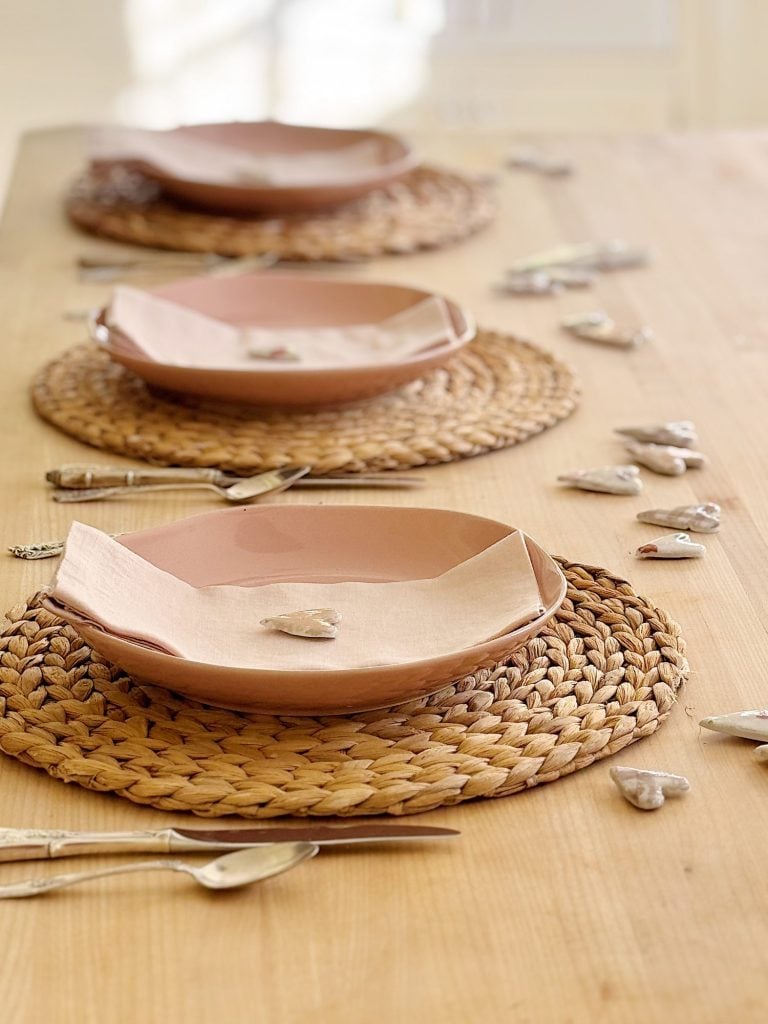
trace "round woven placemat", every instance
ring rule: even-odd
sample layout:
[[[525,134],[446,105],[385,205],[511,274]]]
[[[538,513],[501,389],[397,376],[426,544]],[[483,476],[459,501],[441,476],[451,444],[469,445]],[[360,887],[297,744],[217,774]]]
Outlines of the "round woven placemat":
[[[224,215],[186,207],[162,195],[157,185],[134,173],[118,172],[104,178],[85,173],[74,185],[65,203],[70,220],[90,233],[144,246],[181,251],[214,253],[234,257],[269,254],[288,260],[340,260],[361,259],[387,253],[401,253],[441,246],[463,238],[490,222],[496,211],[495,189],[487,178],[466,176],[436,167],[421,166],[395,182],[354,201],[323,212],[273,216]]]
[[[399,469],[448,462],[519,443],[569,415],[576,405],[578,390],[573,372],[549,354],[511,336],[481,331],[476,339],[441,368],[389,395],[339,408],[310,411],[269,411],[150,390],[142,380],[89,343],[69,350],[43,368],[31,386],[34,404],[41,416],[77,439],[107,451],[165,465],[217,467],[244,474],[287,465],[312,465],[314,474]]]
[[[528,642],[507,664],[458,681],[432,696],[394,709],[341,717],[286,718],[210,709],[155,687],[141,687],[89,649],[75,631],[41,608],[35,599],[11,609],[0,644],[0,750],[63,780],[159,808],[207,816],[358,815],[415,813],[475,798],[509,795],[574,772],[653,733],[668,714],[688,670],[679,626],[608,571],[561,560],[569,585],[565,603],[540,636]]]

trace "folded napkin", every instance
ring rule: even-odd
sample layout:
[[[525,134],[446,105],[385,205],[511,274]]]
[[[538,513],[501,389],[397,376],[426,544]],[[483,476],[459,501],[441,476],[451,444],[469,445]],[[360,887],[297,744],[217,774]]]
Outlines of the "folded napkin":
[[[109,324],[123,332],[149,359],[162,364],[210,369],[309,369],[394,363],[457,337],[446,302],[442,298],[431,296],[378,323],[325,327],[278,328],[226,323],[152,293],[127,286],[119,286],[114,291],[108,314]]]
[[[75,521],[67,538],[64,556],[51,589],[51,597],[60,607],[71,609],[108,633],[193,661],[232,667],[284,670],[340,670],[404,663],[456,652],[526,624],[544,610],[523,535],[517,531],[437,578],[384,583],[344,582],[327,584],[290,582],[251,587],[227,585],[196,588],[149,563],[103,532]],[[336,639],[309,639],[278,632],[259,624],[263,618],[313,608],[333,608],[342,616]]]
[[[381,146],[376,140],[370,139],[327,150],[299,152],[295,154],[259,153],[202,138],[194,133],[179,129],[171,131],[156,131],[119,126],[105,126],[92,129],[87,143],[91,161],[97,163],[142,163],[169,177],[217,185],[244,187],[266,185],[274,187],[300,187],[352,181],[362,178],[381,166]]]

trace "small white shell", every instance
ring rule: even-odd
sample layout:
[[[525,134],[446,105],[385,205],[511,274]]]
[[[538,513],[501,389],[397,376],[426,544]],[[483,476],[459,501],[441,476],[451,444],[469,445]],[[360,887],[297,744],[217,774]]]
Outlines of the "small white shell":
[[[686,470],[686,464],[684,460],[673,453],[677,450],[664,446],[634,442],[626,442],[625,447],[626,451],[638,463],[660,474],[667,475],[682,475]]]
[[[762,745],[755,748],[754,754],[757,760],[763,763],[768,763],[768,745]]]
[[[706,552],[704,545],[692,541],[687,533],[677,533],[664,535],[637,548],[636,557],[643,559],[678,559],[703,557]]]
[[[548,267],[546,272],[554,283],[570,288],[578,288],[587,287],[594,283],[596,277],[594,272],[590,269],[586,267],[564,265]]]
[[[706,464],[706,458],[702,453],[693,451],[687,448],[665,445],[628,441],[624,443],[626,450],[636,462],[658,473],[665,475],[680,475],[685,472],[687,468],[700,468]]]
[[[702,533],[712,533],[720,528],[720,506],[714,503],[707,503],[698,505],[677,506],[671,509],[652,509],[637,513],[636,519],[641,522],[681,530],[689,530]]]
[[[498,292],[509,294],[528,295],[543,295],[554,294],[562,291],[562,285],[554,281],[547,270],[536,270],[535,271],[511,273],[501,282],[495,286]]]
[[[700,726],[717,732],[748,739],[768,744],[768,708],[745,711],[704,718],[699,722]]]
[[[298,352],[285,346],[272,346],[274,347],[258,346],[250,346],[247,350],[247,354],[249,358],[260,360],[276,362],[297,362],[301,361],[301,357]]]
[[[642,484],[637,467],[632,465],[613,465],[584,470],[577,470],[562,474],[557,477],[558,481],[575,488],[594,492],[630,495],[637,495],[642,489]]]
[[[698,439],[694,423],[688,420],[681,421],[670,421],[663,423],[622,428],[617,428],[614,432],[641,442],[668,445],[673,445],[687,448],[692,447],[697,443]]]
[[[653,335],[651,329],[645,326],[632,330],[620,328],[612,318],[602,311],[567,316],[561,320],[561,326],[570,333],[579,338],[621,348],[633,348],[651,339]]]
[[[338,625],[342,619],[340,613],[330,608],[321,608],[295,611],[263,619],[260,624],[292,635],[309,638],[336,638],[338,631]]]
[[[667,796],[680,796],[691,788],[686,777],[663,772],[644,770],[623,766],[617,766],[610,769],[610,775],[625,799],[635,807],[645,810],[655,810],[663,805]]]

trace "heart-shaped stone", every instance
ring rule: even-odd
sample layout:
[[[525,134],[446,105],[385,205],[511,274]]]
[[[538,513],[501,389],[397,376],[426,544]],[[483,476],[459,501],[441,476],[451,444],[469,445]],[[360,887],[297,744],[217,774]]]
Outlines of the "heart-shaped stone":
[[[338,626],[341,620],[340,613],[330,608],[300,610],[262,619],[260,624],[295,636],[310,638],[336,638],[338,631]]]
[[[664,772],[644,770],[623,766],[615,766],[610,771],[611,777],[626,800],[638,809],[651,810],[660,808],[664,804],[666,796],[678,796],[690,790],[690,784],[685,777]]]
[[[703,557],[706,552],[704,545],[692,541],[686,533],[678,533],[665,535],[640,546],[636,551],[636,556],[641,559],[678,559]]]

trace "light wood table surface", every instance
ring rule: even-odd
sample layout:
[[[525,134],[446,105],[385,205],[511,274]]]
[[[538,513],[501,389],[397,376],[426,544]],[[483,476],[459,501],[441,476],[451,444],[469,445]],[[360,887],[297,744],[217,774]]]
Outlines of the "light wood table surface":
[[[583,402],[573,418],[518,448],[426,471],[429,485],[417,492],[324,492],[324,500],[433,505],[482,514],[522,526],[551,551],[623,574],[682,624],[693,672],[669,720],[656,735],[621,754],[621,763],[685,773],[693,786],[689,796],[648,815],[622,802],[609,779],[607,762],[523,795],[443,809],[413,819],[463,830],[455,844],[330,852],[281,879],[234,894],[209,894],[177,875],[130,875],[46,898],[0,904],[4,945],[0,1003],[2,1024],[168,1022],[373,1024],[398,1021],[539,1024],[650,1022],[673,1024],[765,1021],[768,1011],[768,770],[753,759],[751,743],[703,733],[696,724],[702,716],[768,704],[768,475],[768,136],[731,134],[706,137],[568,141],[577,174],[561,181],[502,171],[503,213],[494,226],[469,241],[439,252],[383,260],[338,273],[438,288],[471,306],[481,324],[526,335],[574,364],[583,379]],[[52,504],[42,483],[45,468],[67,461],[117,461],[69,439],[35,418],[26,395],[30,377],[45,359],[82,340],[83,326],[62,316],[105,299],[110,286],[77,282],[75,255],[126,249],[77,234],[63,219],[60,196],[80,161],[78,132],[34,133],[22,145],[0,238],[2,544],[62,537],[74,517],[113,532],[141,528],[217,506],[213,495],[173,494],[74,508]],[[552,481],[564,469],[624,461],[615,426],[677,417],[696,420],[710,467],[674,480],[645,473],[645,492],[636,499],[560,490]],[[6,757],[0,763],[0,826],[102,829],[152,828],[195,821],[71,787]],[[511,259],[560,241],[617,237],[653,247],[652,267],[604,275],[593,289],[552,298],[500,298],[489,287]],[[724,508],[724,530],[708,538],[705,560],[677,563],[635,561],[634,547],[663,530],[634,523],[635,511],[695,500],[717,500]],[[559,315],[603,306],[629,325],[649,323],[657,340],[634,352],[606,350],[559,333]],[[498,168],[504,139],[425,139],[426,153],[480,170]],[[20,561],[0,558],[0,598],[7,609],[49,579],[54,563]],[[62,869],[58,865],[3,865],[2,882]],[[315,493],[292,491],[278,500],[312,503]]]

